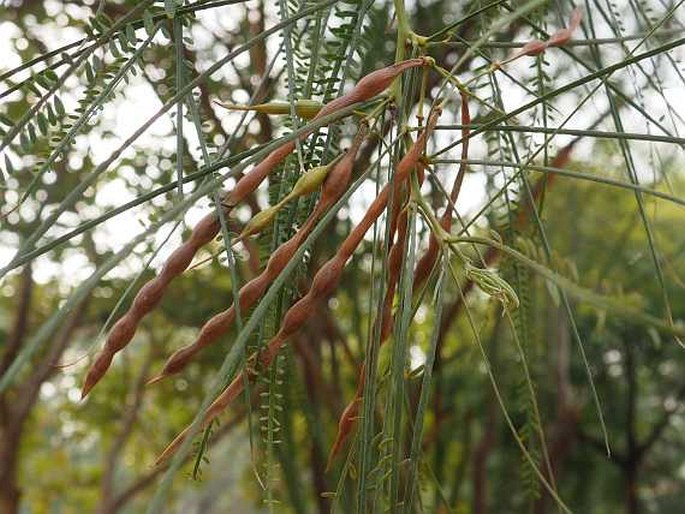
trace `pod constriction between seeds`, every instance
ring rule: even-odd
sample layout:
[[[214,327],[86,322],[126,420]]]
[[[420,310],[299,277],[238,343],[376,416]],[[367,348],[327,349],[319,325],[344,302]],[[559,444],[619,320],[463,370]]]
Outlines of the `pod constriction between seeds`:
[[[572,37],[574,31],[579,27],[582,20],[582,10],[577,6],[572,12],[568,27],[562,28],[557,31],[549,37],[546,41],[538,40],[534,40],[527,43],[507,61],[511,61],[522,56],[536,56],[543,53],[549,48],[562,46],[569,42]]]
[[[239,303],[241,311],[245,311],[254,305],[267,288],[285,267],[299,247],[313,229],[323,212],[339,199],[347,188],[351,177],[356,154],[367,132],[366,126],[362,125],[355,138],[352,145],[328,174],[322,188],[322,194],[316,206],[304,224],[292,238],[280,246],[271,256],[264,271],[241,288],[239,292]],[[159,375],[148,382],[153,383],[179,372],[187,365],[198,352],[215,341],[229,330],[235,319],[235,310],[232,306],[224,311],[215,315],[205,324],[194,342],[176,351],[168,359]]]
[[[402,255],[405,243],[403,234],[404,230],[400,227],[398,241],[390,249],[388,259],[388,267],[389,271],[387,287],[383,305],[380,340],[380,345],[384,344],[390,336],[392,325],[392,303],[399,278]],[[461,162],[450,196],[450,200],[441,219],[441,227],[449,233],[452,223],[452,207],[457,199],[466,169],[471,119],[468,104],[468,95],[462,91],[461,103],[462,145]],[[343,444],[355,427],[360,403],[363,396],[365,385],[365,367],[363,363],[359,372],[357,389],[353,398],[344,410],[339,419],[337,435],[329,454],[327,467],[330,467],[333,461],[342,448]],[[419,259],[414,273],[413,290],[417,291],[428,277],[437,260],[440,245],[432,231],[429,238],[429,245],[423,256]],[[406,227],[406,211],[398,222],[401,227]]]
[[[138,293],[128,311],[117,322],[109,333],[101,351],[97,354],[82,387],[82,399],[86,396],[105,374],[110,365],[115,354],[123,349],[132,339],[142,318],[154,309],[162,299],[170,282],[186,270],[199,249],[214,239],[220,231],[220,222],[215,212],[204,217],[193,231],[189,240],[172,253],[159,275],[146,284]],[[429,65],[433,62],[431,58],[422,57],[403,61],[375,71],[363,78],[346,94],[323,106],[313,118],[320,118],[353,104],[367,100],[386,89],[401,73],[413,67]],[[274,150],[263,160],[242,177],[231,191],[222,198],[222,205],[225,215],[255,190],[272,171],[292,152],[296,145],[295,140],[284,143]],[[314,131],[314,128],[302,134],[298,140],[302,140]]]
[[[218,234],[220,226],[218,218],[213,214],[208,214],[195,227],[189,239],[171,254],[161,271],[156,277],[143,286],[136,296],[131,306],[125,315],[117,321],[111,330],[103,347],[97,355],[86,376],[82,389],[82,398],[86,396],[95,384],[103,377],[110,365],[115,354],[126,346],[132,338],[141,319],[159,304],[170,281],[182,273],[190,264],[197,251],[203,246],[208,243]]]
[[[386,207],[390,196],[390,188],[408,179],[411,172],[419,167],[419,160],[424,152],[427,138],[434,128],[440,113],[438,108],[431,114],[427,125],[412,146],[398,164],[393,179],[396,184],[386,184],[369,207],[360,223],[353,229],[340,246],[335,256],[322,266],[315,275],[309,292],[299,300],[286,312],[279,331],[263,349],[251,357],[251,361],[258,363],[261,369],[268,368],[287,339],[295,333],[310,316],[318,302],[327,297],[335,290],[345,265],[363,239],[366,233],[376,221]],[[249,370],[236,377],[209,407],[204,415],[202,423],[205,426],[231,404],[242,392],[247,381],[253,382],[256,378],[255,370]],[[186,438],[189,430],[189,426],[172,441],[157,459],[157,464],[161,464],[173,455]]]
[[[364,77],[346,94],[324,105],[313,119],[319,119],[354,104],[368,100],[385,90],[401,73],[413,67],[429,65],[433,62],[431,58],[424,57],[403,61],[375,71]],[[232,191],[226,195],[222,203],[230,208],[241,202],[244,198],[258,187],[275,166],[270,162],[264,165],[261,163],[240,179]],[[264,161],[273,160],[277,164],[294,149],[296,143],[292,141],[275,150]],[[302,134],[299,139],[303,140],[316,129],[312,129]]]

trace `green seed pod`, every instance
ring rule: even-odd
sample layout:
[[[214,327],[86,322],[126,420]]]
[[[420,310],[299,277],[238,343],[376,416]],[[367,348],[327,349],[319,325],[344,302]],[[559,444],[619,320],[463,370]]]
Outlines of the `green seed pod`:
[[[286,102],[275,101],[267,103],[252,105],[228,104],[216,101],[217,104],[229,110],[248,111],[254,111],[267,114],[278,115],[286,115],[290,113],[290,104]],[[305,119],[313,119],[322,107],[320,102],[308,99],[304,100],[299,100],[295,102],[295,111],[297,115]]]
[[[239,237],[240,240],[262,231],[267,225],[271,223],[280,209],[288,202],[296,198],[316,191],[325,179],[329,171],[337,161],[337,159],[327,165],[313,168],[303,174],[298,180],[291,191],[279,202],[275,205],[258,213],[248,223]]]
[[[272,222],[280,207],[280,203],[256,214],[247,224],[238,238],[242,240],[247,237],[261,231]]]
[[[295,101],[295,108],[297,115],[305,119],[313,119],[319,112],[323,106],[323,104],[317,101],[309,99],[302,100]]]
[[[321,185],[327,176],[331,168],[331,164],[323,166],[315,167],[307,171],[301,176],[293,187],[292,191],[288,194],[284,200],[284,202],[316,191]]]

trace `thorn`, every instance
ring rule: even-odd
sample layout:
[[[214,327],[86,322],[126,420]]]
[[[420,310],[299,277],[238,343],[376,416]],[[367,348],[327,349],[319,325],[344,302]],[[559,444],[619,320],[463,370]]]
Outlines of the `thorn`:
[[[83,386],[81,391],[81,395],[80,402],[81,400],[82,402],[92,389],[95,384],[89,384],[87,381]]]

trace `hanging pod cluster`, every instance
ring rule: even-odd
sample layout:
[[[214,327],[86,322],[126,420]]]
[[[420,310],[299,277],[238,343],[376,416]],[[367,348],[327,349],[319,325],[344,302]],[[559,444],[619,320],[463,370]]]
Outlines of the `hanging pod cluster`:
[[[388,255],[388,282],[383,304],[380,341],[381,346],[389,339],[393,325],[392,304],[400,275],[403,254],[405,250],[407,217],[406,210],[399,211],[400,203],[396,202],[397,209],[392,210],[390,232],[392,237],[397,226],[397,240],[391,243]],[[461,93],[461,115],[462,135],[461,163],[451,191],[448,204],[440,220],[441,228],[447,232],[451,230],[453,215],[453,207],[461,189],[468,156],[471,117],[466,93]],[[359,415],[359,411],[365,388],[365,366],[362,365],[358,375],[357,387],[354,398],[350,401],[340,416],[337,435],[329,454],[327,467],[330,467],[333,461],[354,429]],[[431,232],[428,247],[418,262],[414,273],[412,290],[416,291],[427,281],[439,255],[439,245],[436,236]],[[419,173],[419,184],[423,178],[423,173]],[[418,162],[420,172],[423,166]]]
[[[213,240],[220,233],[220,218],[218,213],[212,212],[201,219],[192,232],[189,239],[172,253],[157,276],[144,285],[134,299],[129,309],[113,326],[104,344],[87,373],[82,389],[82,398],[86,396],[107,372],[115,355],[131,341],[141,320],[159,304],[172,280],[180,275],[188,268],[199,249]],[[310,218],[292,239],[281,246],[272,256],[264,272],[243,287],[240,294],[240,307],[247,309],[257,301],[271,281],[278,275],[315,225],[321,214],[343,194],[347,187],[356,153],[363,137],[363,129],[346,155],[329,170],[323,186],[321,197]],[[375,71],[362,78],[349,92],[320,107],[312,119],[322,118],[344,108],[370,99],[387,89],[398,76],[408,69],[430,65],[434,62],[428,56],[400,62]],[[221,206],[224,216],[257,189],[270,173],[297,147],[294,140],[285,142],[274,150],[240,179],[232,190],[223,196]],[[232,323],[234,315],[232,308],[213,317],[203,328],[197,340],[190,346],[178,351],[167,364],[158,379],[180,370],[197,351],[224,333]],[[299,140],[303,140],[315,130],[311,129],[300,135]],[[304,184],[304,191],[313,189],[310,184]],[[321,172],[313,172],[317,179],[321,177]]]
[[[307,292],[288,309],[275,336],[248,359],[246,368],[225,388],[202,415],[201,425],[206,426],[224,410],[265,370],[273,363],[278,353],[290,337],[297,332],[310,317],[319,303],[335,292],[345,266],[369,230],[390,204],[388,219],[387,282],[380,313],[380,345],[390,339],[394,320],[393,307],[407,244],[408,204],[410,197],[410,176],[415,173],[419,187],[424,178],[426,143],[437,123],[442,108],[434,108],[429,115],[427,122],[396,165],[390,182],[383,187],[360,221],[343,241],[334,256],[317,271]],[[240,288],[235,304],[212,316],[201,328],[195,340],[173,352],[157,375],[149,380],[148,384],[159,382],[182,371],[201,351],[228,333],[236,319],[237,312],[249,312],[291,261],[325,214],[348,190],[356,158],[370,128],[364,120],[360,125],[351,146],[342,154],[326,165],[313,168],[304,173],[278,203],[256,214],[246,225],[236,241],[244,240],[270,226],[279,211],[291,201],[320,190],[319,198],[308,217],[291,238],[280,245],[271,255],[264,269]],[[209,214],[198,223],[187,240],[173,252],[157,276],[142,287],[126,313],[116,322],[86,376],[82,390],[83,398],[102,379],[116,354],[131,341],[141,320],[160,303],[170,282],[186,270],[200,248],[212,241],[220,232],[220,215],[226,215],[256,189],[295,149],[297,140],[281,144],[239,180],[233,189],[223,196],[220,203],[222,211]],[[403,61],[376,71],[364,77],[346,94],[324,105],[309,101],[297,103],[295,112],[305,119],[317,119],[376,96],[390,86],[395,79],[408,69],[433,65],[432,58],[424,57]],[[340,416],[337,435],[329,453],[329,467],[355,428],[365,388],[365,365],[361,364],[355,395]],[[441,230],[450,233],[454,206],[466,171],[470,119],[467,94],[462,92],[461,111],[462,133],[462,164],[455,179],[446,209],[439,221]],[[428,247],[416,264],[412,287],[417,291],[428,279],[439,258],[439,241],[431,234]],[[290,106],[273,102],[254,106],[227,106],[239,110],[249,109],[270,114],[287,114]],[[178,450],[188,436],[189,426],[171,442],[159,457],[157,463],[163,463]],[[492,278],[487,271],[472,267],[468,278],[489,284]],[[511,296],[499,282],[496,293],[508,301]],[[299,142],[312,133],[311,128],[300,135]]]
[[[264,369],[269,367],[286,341],[304,324],[320,301],[327,298],[336,288],[345,265],[361,242],[368,231],[387,207],[391,192],[397,193],[410,176],[411,172],[421,168],[420,160],[424,152],[427,138],[435,127],[440,111],[436,110],[431,115],[426,126],[415,142],[398,164],[393,177],[393,183],[385,185],[367,210],[363,218],[343,241],[335,255],[321,267],[314,277],[309,291],[286,312],[278,332],[259,352],[250,357],[251,366],[240,375],[236,377],[210,406],[205,413],[202,422],[204,427],[230,405],[244,390],[246,383],[254,382],[257,376],[254,370],[254,366]],[[175,438],[159,457],[157,463],[163,463],[182,445],[190,429],[189,426]],[[396,225],[400,235],[405,230],[400,227],[402,215]],[[396,267],[398,271],[402,260],[398,259]]]

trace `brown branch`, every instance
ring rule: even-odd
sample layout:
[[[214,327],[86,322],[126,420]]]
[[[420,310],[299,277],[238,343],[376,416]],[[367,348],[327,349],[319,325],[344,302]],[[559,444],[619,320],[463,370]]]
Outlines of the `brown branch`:
[[[13,414],[13,422],[19,424],[24,423],[38,399],[41,385],[58,370],[57,365],[62,354],[71,340],[75,331],[79,326],[88,305],[90,294],[77,305],[65,324],[60,331],[47,352],[35,367],[32,376],[18,389],[16,405]]]
[[[107,505],[107,509],[100,512],[99,514],[115,514],[139,494],[154,483],[157,478],[166,471],[167,465],[154,467],[147,473],[141,476],[134,482],[127,487],[119,494],[112,498],[111,502]],[[210,446],[214,446],[220,441],[234,428],[240,424],[246,415],[246,410],[241,408],[232,419],[222,425],[210,440]],[[189,455],[185,457],[184,463],[190,460],[195,456]]]
[[[649,434],[642,443],[638,444],[637,451],[641,458],[647,453],[660,438],[665,430],[669,426],[672,416],[678,411],[677,405],[670,409],[666,409],[661,418],[652,428]],[[680,387],[676,396],[676,402],[682,401],[685,397],[685,384]]]
[[[19,466],[19,450],[25,424],[39,396],[40,387],[56,370],[54,365],[57,361],[66,347],[79,323],[86,306],[86,300],[79,305],[58,334],[55,341],[40,361],[34,366],[34,370],[24,383],[17,385],[11,393],[13,400],[11,407],[5,404],[6,415],[0,425],[0,512],[10,514],[18,512],[21,491],[17,482],[17,473]],[[7,392],[3,396],[3,402],[7,401]]]
[[[4,346],[5,348],[0,361],[0,375],[4,374],[14,360],[22,344],[27,329],[32,292],[34,283],[32,276],[32,265],[29,261],[23,268],[20,278],[20,286],[18,294],[15,298],[17,302],[15,320]]]
[[[125,413],[121,424],[121,428],[110,448],[105,458],[103,475],[101,481],[101,499],[100,504],[97,509],[97,513],[104,513],[108,512],[108,505],[112,503],[112,499],[114,491],[114,478],[118,462],[120,458],[122,450],[132,434],[143,400],[145,389],[145,384],[149,370],[153,360],[154,352],[150,351],[143,365],[135,384],[133,395],[133,400],[130,404]]]

